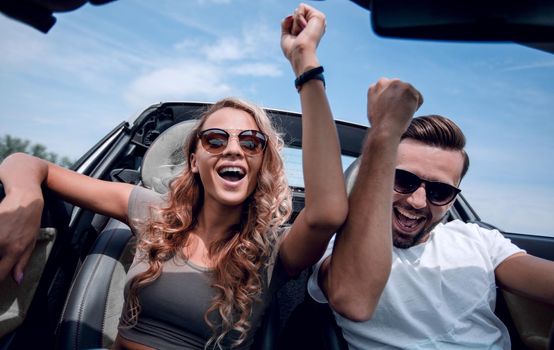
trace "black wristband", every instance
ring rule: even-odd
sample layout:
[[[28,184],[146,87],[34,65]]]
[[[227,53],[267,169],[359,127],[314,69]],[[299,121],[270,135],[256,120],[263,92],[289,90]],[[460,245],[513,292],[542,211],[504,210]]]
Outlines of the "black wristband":
[[[309,70],[305,72],[295,79],[295,87],[299,93],[303,85],[304,84],[310,80],[315,79],[322,81],[325,88],[325,80],[323,74],[324,70],[322,66],[320,66]]]

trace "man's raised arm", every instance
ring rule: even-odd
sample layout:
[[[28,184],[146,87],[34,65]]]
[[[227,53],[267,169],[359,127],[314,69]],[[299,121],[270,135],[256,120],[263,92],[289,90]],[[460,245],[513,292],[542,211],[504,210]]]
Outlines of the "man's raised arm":
[[[391,267],[392,233],[392,195],[397,149],[402,135],[408,126],[413,115],[423,102],[421,94],[412,86],[399,80],[382,78],[368,89],[368,117],[371,127],[368,132],[363,147],[358,174],[349,198],[349,213],[345,224],[336,238],[332,255],[325,260],[319,269],[319,285],[327,297],[332,308],[341,315],[354,321],[364,321],[371,317],[387,281]]]

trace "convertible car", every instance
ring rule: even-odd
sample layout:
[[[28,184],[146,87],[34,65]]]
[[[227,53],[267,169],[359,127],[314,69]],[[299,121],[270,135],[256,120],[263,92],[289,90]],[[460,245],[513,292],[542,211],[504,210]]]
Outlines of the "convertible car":
[[[115,338],[118,320],[122,309],[124,276],[132,260],[133,235],[127,226],[113,219],[71,206],[45,190],[46,203],[38,242],[23,285],[18,288],[10,278],[0,286],[2,313],[0,317],[1,349],[60,348],[82,349],[109,347]],[[207,108],[207,104],[178,102],[151,105],[132,122],[123,122],[115,128],[74,164],[73,170],[98,178],[141,185],[165,194],[169,180],[182,170],[181,150],[185,136],[200,113]],[[306,297],[305,284],[310,271],[306,269],[299,278],[291,281],[279,292],[264,320],[264,325],[259,331],[257,348],[268,349],[346,348],[340,332],[327,306],[316,304]],[[499,290],[497,312],[510,327],[514,345],[545,349],[554,309]],[[269,114],[284,134],[287,146],[283,153],[289,182],[293,192],[293,219],[304,204],[303,182],[301,174],[301,115],[295,113],[268,109]],[[350,180],[351,165],[359,154],[366,127],[350,123],[337,121],[347,181]],[[518,245],[538,256],[553,259],[554,239],[504,233]],[[458,219],[491,227],[482,221],[463,196],[459,195],[446,220]]]
[[[113,343],[122,306],[124,277],[133,256],[133,237],[129,228],[116,220],[72,206],[45,190],[46,201],[38,241],[22,286],[17,286],[10,278],[0,285],[0,350],[17,349],[75,349],[108,348]],[[207,108],[208,104],[187,102],[167,102],[148,107],[133,120],[121,122],[72,166],[75,171],[97,178],[134,184],[165,192],[170,179],[182,169],[183,160],[179,157],[182,143],[194,119]],[[513,40],[552,52],[552,26],[545,28],[526,23],[527,35],[535,35],[533,40],[520,34],[521,22],[506,21],[504,26],[488,25],[486,20],[471,21],[469,17],[455,16],[450,18],[451,25],[433,22],[439,12],[430,17],[416,11],[425,6],[433,6],[433,1],[420,1],[420,7],[408,7],[410,1],[355,0],[362,8],[371,9],[373,28],[381,35],[432,39],[440,33],[440,39],[465,39]],[[348,349],[327,305],[314,304],[306,294],[307,269],[296,279],[289,282],[274,298],[256,338],[255,349]],[[496,312],[509,329],[514,349],[554,349],[553,334],[554,308],[498,289]],[[267,110],[272,119],[285,136],[286,147],[283,153],[289,183],[293,192],[293,220],[305,203],[301,165],[301,116],[297,113],[278,110]],[[348,122],[336,121],[347,182],[351,180],[352,166],[359,155],[366,127]],[[554,261],[554,238],[502,232],[516,244],[531,254]],[[445,220],[457,219],[489,227],[494,227],[482,221],[463,195],[459,195]],[[51,15],[57,9],[48,6],[54,1],[22,1],[30,6],[38,4]],[[408,13],[419,13],[407,24]],[[0,200],[5,195],[0,184]],[[4,10],[11,1],[3,1]],[[387,6],[396,3],[399,7]]]

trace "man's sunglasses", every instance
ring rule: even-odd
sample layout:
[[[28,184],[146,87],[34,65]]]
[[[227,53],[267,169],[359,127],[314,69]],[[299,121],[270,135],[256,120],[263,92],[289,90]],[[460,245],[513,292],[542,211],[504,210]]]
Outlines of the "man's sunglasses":
[[[438,206],[442,206],[447,204],[454,200],[457,195],[461,190],[451,185],[445,183],[432,181],[423,180],[413,173],[400,169],[396,169],[395,175],[394,188],[395,191],[402,194],[409,194],[415,192],[424,182],[427,200],[431,203]]]
[[[198,132],[198,136],[204,149],[208,152],[214,154],[220,154],[226,149],[230,137],[237,137],[240,146],[244,153],[248,155],[255,155],[260,153],[265,149],[267,142],[267,136],[261,132],[256,130],[225,130],[217,128],[212,128]]]

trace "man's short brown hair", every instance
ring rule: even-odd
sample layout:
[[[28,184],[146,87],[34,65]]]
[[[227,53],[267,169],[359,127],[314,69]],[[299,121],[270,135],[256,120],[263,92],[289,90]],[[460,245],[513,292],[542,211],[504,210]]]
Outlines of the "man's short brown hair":
[[[463,178],[469,167],[469,158],[464,148],[466,143],[465,136],[459,127],[451,120],[445,117],[438,115],[429,115],[425,116],[420,116],[412,119],[411,123],[406,131],[400,139],[412,139],[423,143],[427,145],[444,149],[460,151],[463,155],[464,161],[463,167],[460,178]]]

